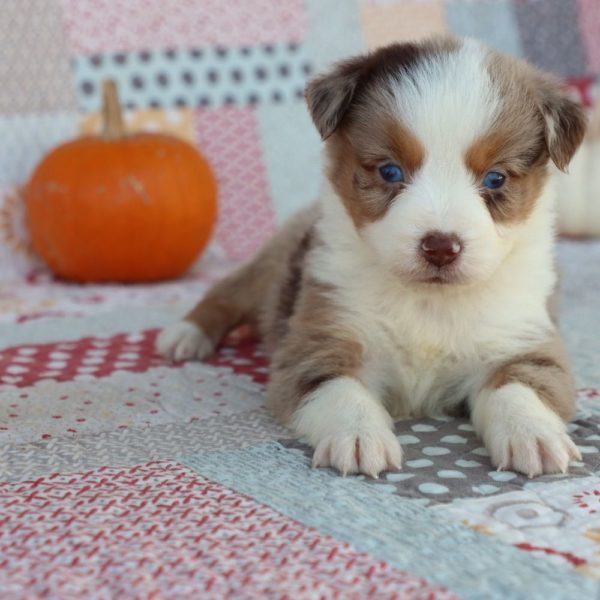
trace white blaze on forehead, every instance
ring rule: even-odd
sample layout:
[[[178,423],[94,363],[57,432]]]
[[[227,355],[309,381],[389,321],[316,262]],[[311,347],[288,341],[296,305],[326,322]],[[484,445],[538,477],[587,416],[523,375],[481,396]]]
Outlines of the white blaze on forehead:
[[[474,40],[466,40],[456,50],[426,56],[395,83],[394,92],[399,119],[419,138],[429,157],[445,160],[450,156],[462,156],[473,142],[491,127],[499,109],[499,100],[486,66],[487,50]]]

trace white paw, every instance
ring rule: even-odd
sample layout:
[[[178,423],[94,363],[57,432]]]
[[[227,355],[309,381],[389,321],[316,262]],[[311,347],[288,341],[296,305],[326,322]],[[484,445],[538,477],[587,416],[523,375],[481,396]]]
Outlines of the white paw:
[[[567,433],[556,430],[546,424],[537,423],[530,426],[524,425],[514,429],[510,433],[506,429],[492,430],[487,444],[491,457],[492,463],[500,470],[512,470],[520,472],[531,478],[543,474],[566,473],[570,460],[581,460],[581,454]]]
[[[477,430],[483,433],[484,442],[490,454],[492,463],[500,470],[514,470],[531,477],[543,474],[566,473],[570,460],[581,460],[581,454],[567,433],[566,426],[560,417],[546,406],[532,389],[521,384],[513,383],[504,386],[488,395],[473,411],[473,421]]]
[[[332,467],[340,471],[343,475],[357,473],[362,473],[376,479],[382,471],[401,469],[402,452],[399,442],[391,430],[382,430],[380,431],[344,432],[337,433],[327,437],[319,442],[315,449],[312,463],[313,467]]]
[[[293,417],[292,428],[315,448],[313,463],[314,467],[334,467],[343,474],[362,473],[375,478],[383,471],[399,469],[401,465],[402,453],[400,445],[393,431],[393,423],[389,414],[374,395],[358,380],[348,377],[338,377],[321,385],[305,399],[303,404]]]
[[[155,347],[158,353],[170,360],[177,361],[188,360],[194,358],[202,360],[214,353],[214,344],[198,326],[186,321],[181,321],[167,327],[161,331],[156,340]]]

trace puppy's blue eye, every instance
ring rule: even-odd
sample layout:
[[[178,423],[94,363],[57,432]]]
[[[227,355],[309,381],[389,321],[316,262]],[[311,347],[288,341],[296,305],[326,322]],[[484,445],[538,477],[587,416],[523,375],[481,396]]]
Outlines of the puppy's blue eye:
[[[400,182],[404,180],[404,174],[400,166],[392,163],[388,163],[379,168],[380,174],[385,181],[392,183]]]
[[[483,180],[483,184],[486,188],[493,189],[497,189],[501,187],[505,182],[506,176],[496,171],[489,171],[485,176]]]

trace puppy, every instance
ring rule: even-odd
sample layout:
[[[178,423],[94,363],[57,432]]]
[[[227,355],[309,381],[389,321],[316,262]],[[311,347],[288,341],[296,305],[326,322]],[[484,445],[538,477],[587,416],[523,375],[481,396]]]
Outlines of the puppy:
[[[534,475],[567,471],[569,460],[581,458],[564,425],[574,412],[574,385],[552,308],[557,279],[553,263],[554,211],[549,179],[549,162],[564,170],[581,141],[585,130],[584,114],[553,79],[526,64],[468,40],[437,38],[421,43],[396,44],[341,63],[307,85],[306,98],[312,118],[325,143],[327,185],[318,204],[293,218],[253,260],[216,285],[183,321],[164,330],[156,341],[159,352],[175,360],[208,357],[226,333],[243,322],[255,325],[273,354],[267,404],[274,414],[314,447],[313,465],[372,476],[401,466],[402,450],[392,428],[395,420],[410,416],[434,416],[467,406],[475,429],[484,442],[496,467]]]

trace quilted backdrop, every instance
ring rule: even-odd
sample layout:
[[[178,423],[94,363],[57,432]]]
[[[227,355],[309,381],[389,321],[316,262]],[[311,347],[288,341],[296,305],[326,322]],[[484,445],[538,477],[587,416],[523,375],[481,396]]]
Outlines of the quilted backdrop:
[[[27,245],[18,212],[21,207],[14,188],[24,183],[39,159],[50,147],[72,136],[97,130],[101,80],[109,77],[117,80],[131,129],[166,129],[199,145],[218,173],[221,213],[213,248],[235,259],[249,255],[283,219],[318,196],[320,142],[306,111],[302,93],[306,79],[336,59],[393,41],[410,39],[446,31],[477,37],[497,48],[528,59],[569,81],[575,93],[589,106],[597,93],[593,82],[600,72],[600,2],[594,0],[369,0],[166,0],[2,0],[0,7],[0,243],[3,257],[8,249],[18,257],[3,269],[18,272],[26,260]]]
[[[307,449],[262,410],[269,359],[251,340],[232,339],[207,363],[170,364],[152,350],[158,329],[182,315],[234,261],[250,254],[283,219],[318,195],[320,144],[301,97],[305,80],[337,58],[381,44],[447,30],[476,37],[558,73],[589,107],[595,101],[600,63],[600,1],[593,0],[0,0],[0,599],[266,598],[571,599],[600,597],[600,387],[599,352],[600,242],[560,241],[558,255],[564,274],[562,324],[577,376],[579,410],[570,430],[584,457],[565,475],[528,480],[514,472],[496,472],[468,422],[455,419],[413,420],[396,424],[406,458],[404,470],[373,480],[311,469]],[[219,178],[221,215],[209,253],[182,280],[153,285],[74,285],[54,280],[29,251],[18,190],[44,152],[66,138],[98,129],[99,83],[108,76],[118,81],[131,129],[166,129],[200,146]],[[578,172],[591,175],[600,171],[581,167]]]

